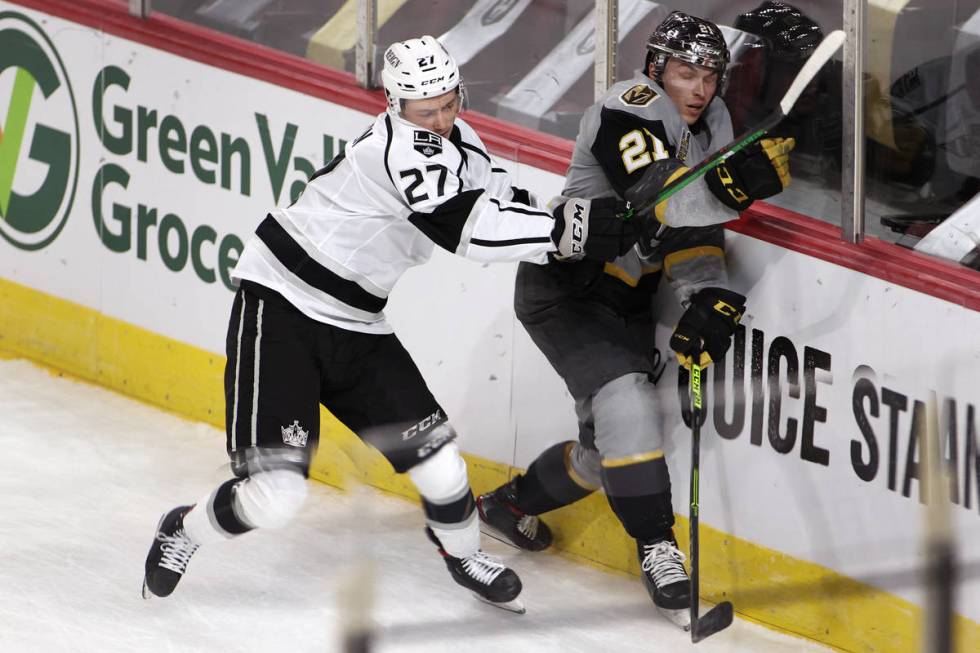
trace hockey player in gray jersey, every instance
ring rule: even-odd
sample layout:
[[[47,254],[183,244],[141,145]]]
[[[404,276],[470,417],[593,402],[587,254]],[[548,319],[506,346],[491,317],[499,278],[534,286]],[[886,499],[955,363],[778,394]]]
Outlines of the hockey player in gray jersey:
[[[745,150],[652,210],[650,237],[616,261],[553,262],[546,266],[520,265],[516,284],[515,309],[529,334],[567,384],[579,418],[578,441],[557,443],[540,454],[523,474],[477,500],[484,524],[524,549],[540,550],[551,544],[551,531],[537,516],[578,500],[601,487],[627,533],[635,539],[644,583],[654,603],[676,622],[686,625],[691,586],[672,531],[674,519],[658,402],[653,388],[656,357],[651,299],[664,276],[686,310],[669,342],[682,364],[690,365],[692,352],[702,351],[702,366],[725,354],[744,308],[745,298],[728,287],[722,226],[757,199],[773,196],[789,183],[788,157],[793,141],[769,140]],[[728,111],[719,97],[730,55],[719,28],[707,21],[674,11],[649,38],[646,66],[633,79],[615,84],[602,100],[584,112],[566,180],[565,195],[625,198],[635,202],[654,196],[664,185],[734,138]]]
[[[458,68],[442,44],[428,36],[394,44],[386,52],[382,78],[389,106],[360,137],[310,179],[303,193],[290,207],[271,210],[247,244],[233,273],[242,282],[233,303],[228,329],[225,377],[227,448],[235,475],[193,505],[177,507],[162,516],[145,565],[144,597],[170,595],[198,547],[258,528],[278,528],[288,523],[304,503],[309,466],[318,440],[320,403],[367,443],[381,451],[398,473],[407,473],[421,494],[429,538],[436,544],[454,580],[488,602],[519,611],[520,580],[512,570],[482,552],[474,500],[452,426],[385,318],[383,307],[402,272],[429,259],[435,245],[474,260],[545,262],[549,257],[614,259],[636,243],[633,225],[617,217],[626,207],[620,200],[567,200],[550,213],[530,206],[528,193],[512,187],[507,173],[493,162],[476,132],[457,116],[464,98]]]

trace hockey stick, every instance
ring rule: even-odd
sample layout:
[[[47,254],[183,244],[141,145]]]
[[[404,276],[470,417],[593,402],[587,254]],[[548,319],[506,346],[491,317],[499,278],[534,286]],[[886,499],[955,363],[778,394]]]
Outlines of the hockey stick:
[[[700,442],[700,424],[702,403],[700,347],[693,352],[690,377],[692,444],[689,519],[690,525],[690,577],[691,581],[690,628],[692,642],[696,643],[728,627],[733,622],[733,604],[727,600],[717,604],[702,617],[699,617],[699,468]]]
[[[844,42],[845,36],[843,31],[837,30],[827,35],[817,47],[798,73],[776,109],[751,131],[746,132],[718,150],[711,156],[688,170],[652,198],[632,207],[623,216],[624,220],[645,212],[664,201],[718,166],[734,154],[760,139],[770,130],[780,123],[790,112],[805,88]]]
[[[942,456],[938,403],[936,393],[932,391],[927,401],[924,420],[917,420],[913,427],[919,431],[920,442],[924,442],[922,467],[922,478],[927,499],[924,545],[928,560],[924,578],[929,607],[925,610],[924,619],[922,651],[929,653],[950,653],[956,648],[954,640],[955,596],[957,569],[954,533],[950,512],[951,503],[949,478]]]

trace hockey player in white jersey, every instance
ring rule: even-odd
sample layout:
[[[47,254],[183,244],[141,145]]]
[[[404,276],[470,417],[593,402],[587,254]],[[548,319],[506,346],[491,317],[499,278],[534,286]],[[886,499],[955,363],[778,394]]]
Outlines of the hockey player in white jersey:
[[[724,355],[744,309],[745,297],[728,287],[721,224],[734,218],[754,200],[775,195],[789,183],[788,155],[793,140],[776,139],[748,148],[652,210],[653,232],[632,251],[608,264],[600,261],[554,262],[545,266],[519,265],[514,308],[529,334],[567,384],[579,418],[578,441],[557,443],[540,454],[523,474],[478,499],[479,514],[488,527],[522,548],[539,551],[552,543],[551,531],[538,515],[572,503],[601,487],[627,533],[635,539],[643,581],[654,603],[676,622],[689,622],[690,583],[672,529],[674,518],[659,407],[653,385],[658,368],[651,300],[663,275],[686,310],[669,341],[681,363],[690,366],[692,351],[701,351],[701,366]],[[668,182],[734,138],[728,111],[719,97],[730,55],[717,25],[677,11],[668,16],[649,39],[646,66],[634,78],[616,84],[584,114],[566,181],[565,194],[624,198],[639,202],[654,196]]]
[[[319,403],[364,440],[381,451],[398,473],[407,473],[421,493],[429,538],[435,543],[454,580],[486,601],[519,611],[520,580],[513,571],[482,551],[474,500],[452,426],[383,315],[388,295],[404,271],[429,259],[436,244],[459,255],[482,261],[527,261],[543,265],[550,257],[615,259],[637,242],[632,223],[616,217],[625,207],[619,200],[567,200],[550,213],[530,206],[528,192],[511,187],[508,174],[493,162],[476,132],[457,116],[464,98],[458,68],[441,43],[428,36],[394,44],[386,51],[382,79],[389,106],[369,128],[312,177],[295,204],[269,212],[247,244],[233,273],[242,283],[235,297],[228,328],[225,378],[227,448],[235,475],[191,506],[178,507],[162,516],[145,565],[144,596],[168,596],[178,583],[197,547],[260,528],[278,528],[289,522],[304,502],[309,465],[319,436]]]

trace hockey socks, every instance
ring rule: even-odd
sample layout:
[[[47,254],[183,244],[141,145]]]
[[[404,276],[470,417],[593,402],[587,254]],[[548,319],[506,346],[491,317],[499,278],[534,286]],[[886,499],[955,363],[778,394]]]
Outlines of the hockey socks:
[[[662,452],[658,451],[630,457],[628,461],[622,461],[604,459],[602,463],[602,476],[608,502],[629,535],[638,540],[655,540],[667,537],[674,523],[674,515],[671,503],[669,472]]]
[[[515,507],[525,514],[539,515],[573,503],[592,493],[597,487],[587,482],[580,473],[576,471],[573,458],[577,444],[573,442],[562,442],[550,447],[543,452],[532,462],[525,475],[518,477],[513,481],[516,499]]]

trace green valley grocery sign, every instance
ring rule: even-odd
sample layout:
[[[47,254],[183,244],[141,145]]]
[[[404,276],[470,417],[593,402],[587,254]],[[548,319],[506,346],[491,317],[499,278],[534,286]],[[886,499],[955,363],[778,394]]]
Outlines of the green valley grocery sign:
[[[79,168],[79,128],[75,100],[63,62],[48,37],[37,23],[24,15],[13,12],[0,12],[0,113],[0,151],[0,235],[15,246],[29,250],[40,249],[52,241],[64,227],[74,198]]]

